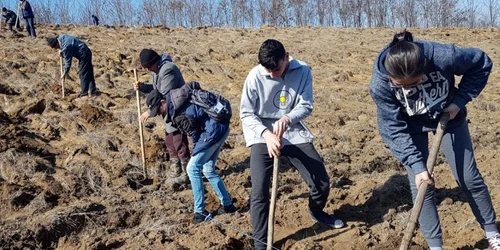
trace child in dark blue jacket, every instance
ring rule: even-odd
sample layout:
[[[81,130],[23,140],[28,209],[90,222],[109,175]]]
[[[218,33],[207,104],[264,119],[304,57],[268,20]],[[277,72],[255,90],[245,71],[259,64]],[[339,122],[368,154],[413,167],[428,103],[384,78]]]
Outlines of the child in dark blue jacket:
[[[482,51],[475,48],[459,48],[454,45],[425,41],[414,41],[411,33],[406,31],[395,35],[391,43],[383,49],[375,61],[370,87],[370,93],[377,106],[377,115],[379,132],[394,154],[403,164],[407,170],[414,201],[420,184],[426,182],[432,185],[433,180],[426,168],[426,160],[428,156],[428,132],[436,130],[440,114],[447,111],[451,116],[443,138],[441,147],[453,172],[454,177],[462,190],[466,194],[474,215],[485,231],[490,244],[490,249],[500,249],[500,237],[496,225],[496,217],[489,192],[476,165],[472,144],[466,119],[467,111],[465,105],[474,98],[478,96],[486,84],[492,68],[492,60]],[[434,196],[434,186],[428,186],[419,220],[420,227],[431,250],[443,249],[442,233]],[[457,86],[455,83],[454,75],[463,76]]]
[[[193,221],[195,224],[211,220],[214,215],[205,209],[204,194],[204,187],[202,179],[202,172],[216,192],[221,204],[218,214],[225,213],[234,213],[236,210],[222,180],[215,170],[216,161],[223,145],[229,133],[229,120],[226,122],[219,122],[210,118],[203,108],[188,101],[178,96],[187,97],[186,93],[182,94],[187,88],[182,88],[172,90],[164,96],[156,89],[151,92],[147,97],[146,102],[150,111],[151,116],[158,114],[162,115],[183,133],[191,136],[194,147],[192,151],[192,155],[187,165],[187,172],[191,183],[194,199],[194,217]],[[178,105],[183,107],[178,110]],[[175,115],[174,112],[180,112]]]

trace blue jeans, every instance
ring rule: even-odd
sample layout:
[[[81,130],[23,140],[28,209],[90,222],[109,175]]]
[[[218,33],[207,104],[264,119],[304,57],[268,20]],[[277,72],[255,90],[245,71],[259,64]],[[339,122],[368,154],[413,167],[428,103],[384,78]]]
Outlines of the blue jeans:
[[[36,34],[34,24],[34,18],[25,18],[26,29],[28,34],[28,36],[32,36],[36,38]]]
[[[205,175],[218,197],[223,206],[227,206],[233,204],[221,178],[215,170],[215,164],[223,144],[229,134],[229,130],[223,137],[208,148],[198,152],[190,158],[187,168],[187,173],[191,182],[194,199],[194,213],[203,212],[205,209],[204,187],[201,172]]]

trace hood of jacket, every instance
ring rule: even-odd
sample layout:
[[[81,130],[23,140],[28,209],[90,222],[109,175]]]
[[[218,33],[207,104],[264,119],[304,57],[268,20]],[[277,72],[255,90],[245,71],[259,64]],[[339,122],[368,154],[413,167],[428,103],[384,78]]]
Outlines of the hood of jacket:
[[[171,56],[167,54],[162,54],[160,60],[160,62],[158,66],[158,71],[160,70],[163,65],[167,62],[173,62]]]
[[[449,54],[449,50],[447,51],[439,44],[431,42],[418,40],[414,42],[423,50],[426,61],[426,67],[423,75],[421,84],[408,88],[395,88],[390,85],[389,76],[384,66],[384,62],[389,50],[388,46],[384,47],[374,63],[372,80],[370,87],[371,91],[376,91],[381,92],[385,95],[391,96],[400,103],[400,109],[404,117],[408,120],[415,120],[416,123],[424,123],[429,122],[434,123],[439,119],[439,115],[442,111],[449,103],[454,92],[455,86],[454,76],[451,69],[439,65],[448,65],[442,62],[443,58],[435,57],[444,53]]]

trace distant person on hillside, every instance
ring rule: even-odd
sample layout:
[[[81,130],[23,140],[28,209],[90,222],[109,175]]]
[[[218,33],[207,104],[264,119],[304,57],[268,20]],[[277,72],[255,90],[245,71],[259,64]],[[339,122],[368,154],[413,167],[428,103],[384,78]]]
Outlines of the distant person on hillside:
[[[329,178],[322,159],[313,145],[313,136],[310,131],[305,125],[303,120],[311,114],[313,107],[313,85],[311,69],[306,63],[293,58],[286,51],[282,43],[276,40],[269,39],[263,42],[259,50],[258,56],[259,64],[252,69],[248,75],[244,84],[241,99],[240,116],[247,148],[251,146],[250,168],[252,188],[250,202],[250,214],[253,232],[253,237],[257,239],[254,243],[256,249],[266,249],[269,207],[269,196],[270,183],[273,167],[273,157],[285,156],[299,172],[309,188],[309,210],[312,220],[325,224],[333,228],[342,228],[344,224],[342,220],[323,211],[328,199],[330,184]]]
[[[17,21],[17,25],[16,27],[17,31],[21,31],[23,29],[21,29],[17,15],[11,10],[8,9],[4,7],[2,9],[2,16],[4,20],[4,23],[8,25],[9,30],[13,33],[17,33],[13,28],[16,24],[16,19]]]
[[[99,20],[97,16],[93,15],[91,15],[92,21],[94,26],[98,26],[99,24]]]
[[[60,56],[64,58],[64,73],[62,77],[65,77],[69,72],[71,65],[71,61],[73,57],[77,58],[79,61],[79,67],[78,65],[81,91],[78,97],[94,97],[98,94],[97,92],[92,61],[92,52],[84,42],[73,36],[65,34],[61,34],[56,38],[48,38],[47,43],[51,48],[60,49]]]
[[[382,50],[375,61],[370,87],[370,93],[377,107],[377,113],[379,132],[393,153],[406,168],[414,201],[421,183],[426,182],[430,185],[425,197],[419,220],[420,228],[431,250],[441,250],[443,245],[442,234],[434,193],[433,176],[427,172],[426,163],[429,154],[428,145],[428,132],[436,130],[440,115],[445,112],[451,115],[442,140],[441,147],[451,168],[453,175],[459,186],[465,194],[476,219],[484,230],[491,249],[500,250],[500,235],[497,230],[496,215],[488,189],[477,167],[468,126],[466,104],[479,95],[485,86],[492,69],[493,63],[486,53],[477,48],[460,48],[450,44],[443,44],[429,41],[415,40],[410,32],[405,31],[395,35],[392,42]],[[463,76],[457,86],[455,83],[455,76]]]
[[[169,91],[166,95],[162,95],[157,89],[152,90],[147,97],[146,102],[149,108],[150,117],[160,113],[165,120],[170,122],[184,134],[192,135],[193,148],[192,155],[187,166],[187,172],[191,183],[194,200],[194,213],[193,224],[210,221],[214,215],[206,210],[205,205],[204,185],[202,178],[202,174],[205,176],[216,193],[220,203],[218,214],[232,213],[236,212],[236,210],[222,180],[216,171],[216,161],[224,143],[229,133],[229,119],[225,121],[217,121],[209,116],[202,107],[192,103],[188,100],[189,96],[185,90],[198,83],[193,82],[180,88]],[[174,107],[181,108],[178,110]]]
[[[20,0],[19,3],[19,7],[22,12],[23,19],[25,19],[26,27],[27,33],[28,31],[28,36],[33,36],[31,37],[36,38],[36,33],[34,23],[34,14],[31,6],[29,2],[25,0]]]
[[[145,68],[152,73],[152,82],[148,83],[136,82],[135,88],[144,93],[149,93],[154,90],[158,90],[164,97],[171,89],[175,89],[183,86],[185,82],[180,70],[172,61],[171,57],[167,54],[163,54],[160,56],[156,51],[149,49],[143,49],[140,53],[140,62],[143,68]],[[183,134],[176,128],[172,126],[171,122],[166,122],[165,125],[166,134],[165,139],[165,144],[170,157],[170,172],[169,177],[174,178],[174,182],[182,183],[188,180],[186,169],[190,156],[189,145],[187,135]],[[141,115],[141,121],[144,123],[152,114],[147,111]]]

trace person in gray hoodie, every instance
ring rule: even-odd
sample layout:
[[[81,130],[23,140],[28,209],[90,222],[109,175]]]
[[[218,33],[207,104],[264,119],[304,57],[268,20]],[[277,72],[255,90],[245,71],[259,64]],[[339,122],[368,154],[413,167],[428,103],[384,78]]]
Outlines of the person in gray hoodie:
[[[314,147],[313,142],[313,136],[308,128],[304,124],[303,120],[311,114],[313,107],[312,73],[310,67],[305,63],[289,56],[282,43],[276,40],[270,39],[263,42],[259,50],[259,64],[252,69],[248,75],[244,84],[241,99],[240,116],[247,148],[251,146],[250,166],[252,188],[250,202],[250,213],[255,249],[264,249],[267,238],[269,206],[269,191],[273,165],[273,158],[284,156],[296,167],[302,177],[310,188],[309,199],[309,211],[314,221],[326,224],[334,228],[342,228],[344,224],[342,220],[323,211],[328,198],[330,185],[329,178],[322,159]]]
[[[47,38],[47,45],[54,49],[60,49],[60,55],[64,60],[64,66],[62,78],[66,77],[71,67],[71,62],[73,57],[77,58],[79,62],[78,70],[79,74],[81,91],[78,97],[96,97],[97,92],[92,61],[92,52],[84,42],[73,36],[65,34],[62,34],[55,38]]]
[[[452,170],[454,177],[470,203],[473,213],[485,232],[492,249],[500,250],[500,236],[497,229],[494,210],[490,195],[476,164],[468,126],[466,104],[479,95],[485,86],[493,64],[487,54],[476,48],[460,48],[454,45],[420,40],[414,41],[411,32],[405,31],[395,35],[393,41],[383,49],[375,61],[370,86],[370,94],[377,107],[378,131],[395,156],[405,167],[408,173],[413,200],[415,200],[420,184],[426,182],[430,185],[425,197],[419,220],[420,227],[431,250],[443,249],[442,233],[434,196],[433,177],[427,172],[426,163],[428,155],[428,132],[436,130],[440,114],[447,111],[451,116],[444,134],[441,147]],[[455,83],[455,75],[463,76],[459,83]]]
[[[151,83],[135,82],[135,88],[144,93],[149,93],[153,90],[158,90],[164,97],[170,90],[179,88],[185,84],[184,79],[180,70],[172,61],[171,55],[165,54],[159,55],[156,51],[149,49],[143,49],[139,54],[141,66],[152,73],[153,78]],[[174,178],[174,183],[184,183],[188,181],[188,178],[186,170],[190,157],[189,144],[187,135],[183,134],[169,122],[164,120],[165,130],[166,130],[165,143],[171,161],[169,177]],[[141,116],[141,122],[144,123],[150,117],[155,117],[150,111],[146,111]]]

